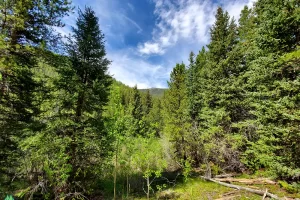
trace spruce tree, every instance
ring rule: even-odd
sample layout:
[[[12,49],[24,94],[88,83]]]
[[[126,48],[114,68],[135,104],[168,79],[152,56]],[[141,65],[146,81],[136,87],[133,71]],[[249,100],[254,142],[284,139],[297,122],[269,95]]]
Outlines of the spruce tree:
[[[282,0],[284,1],[274,0],[259,0],[255,5],[255,12],[257,15],[256,21],[259,26],[257,30],[258,32],[258,36],[256,39],[258,46],[267,52],[289,52],[295,50],[300,44],[299,16],[299,1],[290,1]]]
[[[143,95],[143,111],[145,116],[149,114],[151,109],[152,109],[153,105],[152,98],[150,92],[150,91],[148,88],[145,95]]]
[[[197,81],[198,76],[198,72],[197,67],[195,60],[195,54],[192,52],[191,51],[189,58],[189,67],[187,71],[187,92],[189,103],[189,109],[190,115],[192,120],[195,120],[197,115],[197,109],[195,103],[196,94],[197,90],[197,86],[198,80]]]
[[[68,1],[64,0],[41,1],[35,0],[31,1],[27,0],[6,0],[0,2],[0,77],[0,167],[1,174],[0,179],[8,175],[9,179],[3,178],[10,181],[4,183],[0,180],[4,185],[9,185],[13,177],[17,177],[13,180],[18,180],[19,176],[16,176],[16,170],[21,168],[19,156],[23,154],[19,148],[18,143],[28,136],[33,134],[43,128],[42,122],[37,119],[41,112],[40,107],[41,102],[47,98],[45,86],[41,81],[36,79],[36,68],[38,68],[40,63],[44,62],[43,58],[45,50],[42,46],[51,47],[50,39],[53,42],[52,31],[53,26],[62,26],[61,19],[71,9]]]
[[[296,66],[299,61],[299,50],[297,49],[299,34],[298,29],[294,27],[299,22],[299,18],[295,17],[299,6],[298,1],[291,1],[261,0],[256,3],[254,9],[257,25],[254,41],[252,44],[256,50],[255,57],[250,63],[249,71],[246,74],[247,80],[248,97],[251,101],[251,111],[254,115],[254,119],[247,122],[256,128],[252,132],[252,138],[249,142],[249,146],[245,153],[244,161],[248,167],[254,170],[263,167],[272,170],[278,178],[294,180],[299,179],[297,172],[300,167],[296,154],[299,153],[299,135],[295,129],[299,121],[297,116],[299,108],[298,95],[299,74]]]
[[[209,45],[207,45],[209,49],[210,53],[211,61],[214,61],[217,65],[222,59],[226,59],[227,53],[230,48],[230,42],[228,36],[231,34],[229,30],[230,22],[229,23],[230,18],[228,12],[224,12],[222,8],[218,6],[217,12],[215,16],[216,20],[215,24],[210,28],[210,31],[211,41]]]
[[[143,113],[143,109],[142,104],[141,95],[138,89],[137,90],[137,86],[134,86],[133,90],[132,99],[133,110],[132,111],[132,115],[135,119],[139,121],[142,120]]]
[[[66,76],[59,82],[63,89],[67,92],[70,99],[66,99],[70,104],[62,107],[60,111],[72,111],[66,120],[71,120],[72,127],[67,126],[65,131],[71,140],[66,149],[66,154],[71,155],[68,162],[73,168],[67,181],[75,187],[77,181],[81,181],[84,176],[92,176],[91,166],[99,164],[91,157],[93,154],[103,158],[109,147],[108,138],[104,127],[102,115],[104,107],[108,101],[109,89],[111,82],[111,78],[108,74],[108,66],[110,62],[106,57],[106,53],[104,43],[104,36],[99,27],[98,20],[95,13],[90,7],[86,7],[84,11],[79,10],[79,16],[76,22],[76,27],[72,29],[74,34],[67,47],[68,52],[71,60],[71,68],[72,76],[68,80]],[[69,76],[69,72],[62,71],[61,74]],[[70,88],[75,89],[70,91]],[[73,98],[74,93],[76,98]]]
[[[153,127],[155,131],[157,136],[160,136],[162,131],[163,125],[162,107],[162,103],[160,98],[153,98],[153,106],[149,113],[148,118],[148,119],[150,123],[151,127]]]
[[[55,198],[62,197],[67,198],[71,198],[77,195],[74,191],[80,192],[85,194],[86,188],[94,186],[90,181],[100,169],[109,152],[111,145],[111,136],[105,131],[103,113],[104,107],[108,101],[109,89],[111,82],[111,78],[108,74],[108,66],[110,62],[106,57],[106,53],[104,43],[104,36],[99,27],[97,18],[94,11],[87,6],[84,11],[79,10],[76,25],[73,29],[73,34],[67,45],[67,52],[69,57],[65,57],[65,62],[61,62],[57,69],[59,75],[54,82],[57,89],[56,96],[56,101],[48,105],[47,114],[43,117],[46,122],[47,128],[39,133],[25,140],[23,143],[24,148],[31,152],[30,159],[35,161],[36,169],[44,172],[40,179],[50,182],[51,195]],[[35,145],[31,147],[32,141],[35,141]],[[48,160],[43,160],[42,157],[48,157]]]
[[[238,33],[240,41],[243,42],[250,36],[251,36],[250,32],[253,31],[254,27],[254,18],[252,9],[247,6],[245,6],[241,12],[239,20]]]
[[[163,102],[164,108],[164,119],[165,127],[164,131],[168,139],[169,138],[173,145],[175,154],[180,161],[185,161],[188,159],[187,146],[187,142],[186,138],[188,127],[189,129],[188,116],[187,88],[186,85],[186,68],[184,64],[176,64],[170,75],[170,81],[168,81],[169,89],[165,93]]]
[[[198,146],[203,153],[199,154],[200,158],[198,158],[199,162],[206,163],[209,171],[208,163],[211,162],[220,167],[230,166],[230,170],[239,170],[240,164],[237,149],[233,148],[235,141],[230,134],[238,132],[233,128],[233,124],[240,120],[239,114],[241,110],[241,106],[239,103],[242,99],[241,89],[239,89],[239,77],[243,71],[240,67],[240,51],[237,47],[238,40],[237,29],[234,19],[230,19],[228,13],[224,12],[222,8],[217,8],[216,20],[210,31],[211,41],[207,46],[209,51],[206,54],[204,48],[197,57],[196,63],[199,65],[199,80],[201,84],[198,88],[197,96],[199,104],[198,129],[199,133],[199,137],[193,137],[199,142]]]

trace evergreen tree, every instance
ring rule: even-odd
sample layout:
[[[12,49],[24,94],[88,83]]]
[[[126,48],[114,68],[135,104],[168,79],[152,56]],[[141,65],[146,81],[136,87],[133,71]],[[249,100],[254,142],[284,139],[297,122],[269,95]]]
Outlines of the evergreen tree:
[[[24,148],[31,150],[30,160],[36,160],[37,164],[36,169],[47,172],[40,178],[51,183],[52,194],[57,198],[64,194],[66,198],[71,198],[77,195],[74,191],[81,192],[85,192],[87,187],[92,187],[93,183],[88,181],[94,178],[95,174],[100,168],[108,154],[111,142],[111,137],[107,133],[104,127],[103,111],[108,99],[111,78],[108,74],[107,70],[110,62],[106,57],[106,53],[104,43],[104,36],[99,27],[97,18],[94,11],[87,6],[84,11],[79,10],[79,16],[76,22],[76,26],[73,30],[73,35],[67,46],[70,62],[61,63],[57,70],[60,75],[55,82],[56,86],[59,90],[56,97],[56,102],[48,108],[56,111],[48,113],[43,120],[47,120],[47,128],[38,134],[26,139],[23,143]],[[49,161],[41,160],[40,154],[49,158]],[[35,145],[31,146],[32,141],[35,141]]]
[[[186,69],[184,63],[180,64],[176,64],[170,75],[170,81],[168,82],[169,88],[166,92],[164,98],[163,105],[164,103],[164,119],[165,127],[164,131],[170,140],[173,144],[175,153],[177,159],[186,161],[188,159],[187,152],[187,143],[186,139],[187,131],[189,127],[187,116],[187,111],[188,106],[187,101],[186,74]]]
[[[256,118],[247,122],[255,128],[252,132],[252,138],[248,144],[249,146],[245,153],[244,161],[248,166],[254,170],[262,167],[272,169],[278,177],[286,179],[298,179],[297,170],[299,170],[299,160],[296,155],[299,151],[299,134],[295,130],[298,123],[297,110],[299,110],[298,95],[299,74],[296,66],[299,61],[299,50],[296,49],[298,34],[297,27],[295,30],[295,24],[299,23],[299,18],[295,17],[299,3],[296,1],[278,1],[274,0],[266,1],[262,0],[257,2],[254,8],[257,22],[256,32],[253,45],[256,49],[255,59],[250,62],[249,70],[246,74],[247,80],[248,97],[251,102],[251,111]],[[288,18],[286,11],[290,14]],[[269,31],[265,30],[270,27]]]
[[[253,14],[252,9],[247,6],[245,6],[241,12],[240,16],[239,21],[238,33],[240,41],[242,42],[244,41],[251,36],[250,32],[253,31],[254,27],[254,18]]]
[[[257,30],[258,32],[258,37],[256,37],[257,45],[261,48],[267,52],[289,52],[295,50],[300,44],[299,16],[299,1],[290,1],[282,0],[284,1],[274,0],[259,0],[255,5],[255,12],[257,15],[256,21],[259,26]]]
[[[190,56],[190,67],[188,70],[187,83],[187,91],[188,91],[187,95],[189,106],[189,116],[191,120],[191,125],[188,131],[189,133],[187,136],[188,145],[189,149],[189,156],[193,162],[193,166],[197,167],[202,164],[202,159],[203,145],[201,145],[201,140],[200,136],[201,134],[199,129],[200,115],[202,111],[204,99],[204,89],[206,85],[206,78],[207,72],[205,72],[206,67],[207,63],[207,53],[204,46],[195,59],[192,53]]]
[[[12,177],[16,177],[16,171],[20,161],[19,157],[22,152],[18,149],[18,142],[42,128],[42,123],[36,119],[40,113],[40,103],[47,97],[45,87],[42,82],[35,79],[36,73],[35,69],[39,67],[39,62],[45,61],[43,58],[45,50],[38,45],[42,45],[50,47],[49,41],[54,38],[49,35],[53,34],[52,26],[62,26],[61,19],[70,9],[69,2],[64,0],[43,1],[33,0],[35,1],[23,0],[18,1],[12,0],[0,1],[0,75],[0,165],[1,177],[8,175],[9,178],[3,180],[9,180],[3,184],[8,186]]]
[[[141,95],[138,89],[137,90],[137,86],[134,86],[133,90],[132,103],[133,106],[132,115],[138,122],[142,120],[143,114],[143,110],[141,98]]]
[[[22,43],[39,44],[42,42],[47,45],[51,42],[57,42],[57,37],[53,37],[54,33],[52,29],[53,26],[64,26],[61,20],[67,13],[71,8],[69,0],[49,0],[45,1],[35,0],[6,0],[0,2],[1,9],[0,22],[1,32],[7,35],[10,39],[10,44],[14,45]]]
[[[193,119],[194,121],[197,115],[197,109],[195,103],[195,102],[197,87],[198,79],[197,81],[198,76],[198,72],[197,67],[195,60],[195,54],[192,52],[191,51],[189,58],[189,67],[187,71],[187,92],[189,103],[189,110],[192,121]]]
[[[67,49],[72,63],[71,68],[72,75],[70,80],[63,78],[60,82],[62,89],[67,90],[72,87],[74,88],[69,95],[70,99],[66,99],[70,104],[61,108],[61,113],[64,109],[72,111],[72,115],[68,116],[76,128],[67,126],[65,131],[71,140],[66,153],[71,156],[68,162],[73,167],[69,177],[68,182],[75,186],[77,180],[79,181],[89,172],[89,168],[100,163],[95,162],[91,156],[96,153],[100,158],[103,157],[109,148],[108,138],[103,126],[103,122],[102,115],[104,106],[108,102],[109,88],[111,82],[111,78],[107,72],[110,61],[105,57],[106,53],[104,43],[104,36],[99,28],[98,21],[94,11],[90,8],[86,7],[84,13],[79,9],[79,16],[76,23],[77,27],[73,28],[74,35],[73,36],[74,40],[71,39]],[[62,74],[69,76],[69,72],[62,71]],[[75,91],[75,100],[73,97]],[[80,177],[78,173],[82,175]],[[73,78],[74,82],[71,81]]]
[[[162,104],[161,99],[157,98],[153,98],[153,107],[150,111],[148,118],[150,123],[150,126],[153,127],[156,133],[156,136],[160,136],[163,126],[162,106]]]
[[[151,94],[150,96],[150,91],[149,89],[147,90],[145,95],[143,95],[143,111],[145,116],[148,115],[153,106]]]
[[[236,42],[236,29],[235,31],[236,26],[234,21],[233,18],[230,22],[230,18],[228,12],[224,12],[222,8],[220,6],[217,10],[216,17],[215,15],[216,21],[215,23],[210,30],[211,41],[209,45],[207,45],[209,49],[210,53],[210,60],[217,64],[222,60],[227,58],[228,54],[227,53],[231,51],[233,47]]]
[[[237,28],[234,19],[230,19],[228,13],[223,11],[222,8],[218,8],[216,15],[216,20],[211,29],[211,41],[208,45],[208,51],[206,54],[204,49],[198,54],[196,62],[199,67],[198,79],[201,83],[198,88],[197,96],[199,104],[198,129],[200,135],[192,138],[198,142],[199,151],[204,153],[198,154],[197,163],[206,163],[209,171],[208,163],[211,162],[220,167],[230,166],[230,170],[239,170],[240,164],[237,148],[233,148],[235,139],[229,135],[238,131],[233,128],[233,124],[241,120],[240,114],[242,109],[242,91],[239,87],[240,81],[239,77],[242,75],[243,69],[240,64],[241,52],[237,45],[238,41]]]

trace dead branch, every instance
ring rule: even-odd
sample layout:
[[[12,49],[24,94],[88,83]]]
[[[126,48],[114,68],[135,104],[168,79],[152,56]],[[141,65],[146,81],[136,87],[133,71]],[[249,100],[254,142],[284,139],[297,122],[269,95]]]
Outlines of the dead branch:
[[[266,193],[263,191],[249,188],[236,185],[226,183],[222,182],[212,179],[207,178],[202,176],[199,176],[205,180],[207,180],[224,186],[232,188],[239,190],[243,190],[256,194],[263,196]],[[268,192],[267,191],[266,196],[267,196],[277,200],[281,200],[282,199],[278,197],[278,196]]]
[[[229,196],[223,197],[216,199],[214,200],[229,200],[236,199],[236,197],[241,197],[241,195],[233,195]]]
[[[236,182],[248,184],[268,184],[275,185],[276,183],[277,182],[267,179],[263,178],[255,179],[244,179],[228,178],[214,178],[214,180],[223,182],[227,182],[231,183],[232,182]]]
[[[216,175],[215,178],[224,178],[233,177],[237,175],[235,174],[222,174],[220,175]]]
[[[264,200],[267,194],[268,190],[267,188],[263,196],[262,200]]]

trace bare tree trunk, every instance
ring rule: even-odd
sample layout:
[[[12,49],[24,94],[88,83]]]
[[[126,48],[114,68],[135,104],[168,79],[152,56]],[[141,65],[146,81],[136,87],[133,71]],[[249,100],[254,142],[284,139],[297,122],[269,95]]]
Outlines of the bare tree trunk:
[[[117,174],[117,169],[118,155],[118,150],[119,142],[117,139],[116,152],[115,161],[114,176],[114,200],[116,200],[116,188]]]
[[[211,179],[211,168],[209,163],[206,159],[206,168],[205,177],[209,179]]]
[[[147,199],[149,200],[150,196],[150,183],[149,179],[150,179],[148,175],[147,180]]]
[[[276,183],[277,182],[267,179],[263,178],[251,179],[233,178],[214,178],[214,180],[222,182],[228,182],[226,183],[236,182],[248,184],[266,184],[275,185]]]
[[[127,185],[126,183],[127,191],[127,199],[129,195],[129,181],[128,172],[127,175]]]

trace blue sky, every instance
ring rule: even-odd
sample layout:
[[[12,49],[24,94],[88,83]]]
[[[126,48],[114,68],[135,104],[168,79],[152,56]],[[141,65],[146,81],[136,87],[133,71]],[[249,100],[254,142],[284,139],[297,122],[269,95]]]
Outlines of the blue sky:
[[[172,68],[178,63],[183,62],[187,64],[188,55],[192,50],[196,53],[209,42],[209,28],[214,22],[214,17],[217,7],[221,6],[228,11],[230,15],[237,19],[241,10],[245,5],[252,6],[255,0],[73,0],[73,4],[76,9],[70,16],[64,18],[65,27],[57,29],[61,34],[68,34],[70,31],[70,27],[75,25],[78,7],[83,9],[85,5],[93,8],[99,19],[100,28],[105,35],[107,55],[108,58],[113,61],[109,69],[110,74],[118,80],[130,86],[137,84],[138,88],[145,88],[158,87],[163,88],[167,87],[167,81]]]

